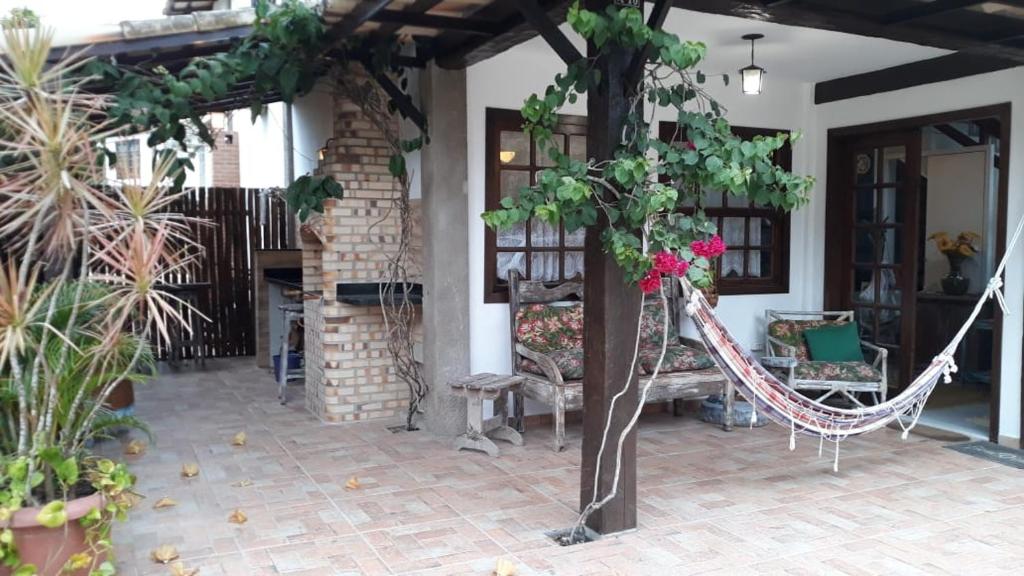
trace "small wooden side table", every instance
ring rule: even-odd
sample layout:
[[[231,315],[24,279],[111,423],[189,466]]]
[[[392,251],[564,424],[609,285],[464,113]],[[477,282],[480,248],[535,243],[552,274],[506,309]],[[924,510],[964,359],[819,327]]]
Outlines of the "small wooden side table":
[[[518,446],[523,445],[523,439],[519,432],[508,425],[508,415],[507,398],[509,392],[517,390],[525,379],[520,376],[479,373],[448,382],[453,394],[467,399],[467,431],[455,438],[454,446],[456,450],[469,449],[482,451],[493,457],[497,457],[500,451],[492,439],[504,440]],[[483,414],[485,400],[494,400],[494,416],[485,420]]]

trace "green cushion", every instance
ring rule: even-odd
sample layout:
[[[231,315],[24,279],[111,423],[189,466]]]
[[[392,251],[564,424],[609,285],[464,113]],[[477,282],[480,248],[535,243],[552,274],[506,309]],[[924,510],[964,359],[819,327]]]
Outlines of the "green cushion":
[[[812,361],[833,362],[841,362],[864,361],[858,334],[857,326],[854,322],[841,323],[804,330],[804,337],[807,343],[810,357]]]

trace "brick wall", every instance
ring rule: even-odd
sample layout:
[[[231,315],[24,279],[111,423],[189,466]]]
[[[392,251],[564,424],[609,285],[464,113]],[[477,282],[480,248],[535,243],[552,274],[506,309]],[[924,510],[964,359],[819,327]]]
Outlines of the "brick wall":
[[[235,132],[222,132],[217,135],[216,144],[212,151],[212,186],[217,187],[240,187],[239,149],[238,136]]]
[[[344,200],[329,202],[318,226],[319,242],[310,234],[303,234],[303,274],[306,290],[322,290],[323,301],[306,305],[307,387],[307,409],[326,422],[338,422],[392,417],[404,413],[408,402],[408,387],[395,374],[387,348],[385,324],[379,306],[354,306],[338,302],[335,297],[338,282],[380,282],[389,256],[396,247],[400,234],[397,210],[389,210],[401,188],[388,172],[389,150],[381,135],[354,104],[336,96],[334,110],[334,139],[323,163],[323,171],[333,175],[345,188]],[[415,253],[412,258],[418,263],[420,242],[414,241]]]

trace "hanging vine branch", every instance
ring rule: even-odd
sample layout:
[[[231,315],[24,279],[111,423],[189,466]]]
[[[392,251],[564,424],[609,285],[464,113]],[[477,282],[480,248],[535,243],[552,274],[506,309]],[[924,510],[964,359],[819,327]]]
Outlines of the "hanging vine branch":
[[[637,284],[644,294],[660,293],[665,278],[685,277],[698,287],[709,287],[714,260],[726,250],[713,222],[703,212],[705,191],[723,192],[781,210],[792,210],[806,203],[814,179],[790,173],[772,163],[773,154],[792,137],[787,134],[743,140],[733,135],[722,108],[704,89],[705,75],[696,70],[707,48],[700,42],[681,41],[676,35],[648,27],[640,10],[609,7],[603,14],[581,9],[577,1],[566,17],[574,31],[598,48],[598,55],[573,62],[542,94],[531,95],[522,108],[526,129],[556,165],[539,173],[535,185],[521,189],[518,196],[504,198],[500,209],[483,213],[483,220],[492,228],[508,227],[536,217],[552,225],[563,225],[568,233],[589,226],[602,225],[602,246],[624,270],[628,282]],[[603,82],[596,64],[609,48],[617,46],[637,50],[649,55],[635,87],[630,87],[630,111],[611,159],[576,160],[561,152],[552,139],[560,109]],[[570,538],[577,538],[589,515],[610,501],[616,494],[624,440],[636,422],[656,371],[641,389],[641,403],[630,408],[629,424],[617,439],[608,438],[617,401],[629,386],[627,381],[613,400],[606,422],[600,452],[615,440],[616,467],[614,484],[608,494],[599,494],[597,481],[591,502],[585,504]],[[673,110],[678,129],[669,143],[651,137],[650,124],[656,107]],[[597,475],[604,460],[599,454]],[[643,104],[650,105],[647,117],[644,113]]]

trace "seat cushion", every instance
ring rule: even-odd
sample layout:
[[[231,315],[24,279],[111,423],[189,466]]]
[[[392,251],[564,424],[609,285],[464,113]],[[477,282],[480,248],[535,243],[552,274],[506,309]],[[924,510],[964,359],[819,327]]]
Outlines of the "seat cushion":
[[[804,335],[804,331],[825,326],[836,325],[842,323],[832,320],[776,320],[769,323],[767,329],[768,335],[795,349],[795,356],[798,360],[806,361],[811,359]],[[774,354],[780,356],[789,356],[789,352],[774,344]]]
[[[833,381],[860,382],[881,382],[882,374],[876,369],[864,362],[837,362],[815,361],[806,361],[797,363],[794,369],[794,375],[797,379],[806,380]]]
[[[583,303],[572,303],[538,304],[527,304],[517,311],[516,336],[518,341],[532,350],[546,354],[557,350],[582,349],[583,341]]]
[[[642,349],[655,349],[660,350],[665,330],[664,322],[665,316],[664,305],[660,297],[648,297],[644,303],[640,326],[640,345]],[[674,318],[670,318],[670,324],[668,330],[670,343],[678,338],[678,334],[675,324]]]
[[[864,356],[861,346],[857,325],[847,322],[803,330],[810,358],[814,361],[839,362],[864,362]]]
[[[714,366],[714,362],[709,355],[699,350],[679,344],[667,346],[664,360],[659,373],[666,373],[688,371],[705,369]],[[661,348],[641,348],[639,355],[639,363],[642,370],[645,374],[652,374],[660,356]]]
[[[563,380],[579,380],[583,378],[583,351],[582,347],[557,350],[546,353],[554,362]],[[539,365],[531,359],[523,358],[521,365],[521,369],[526,372],[543,376],[544,374]]]

